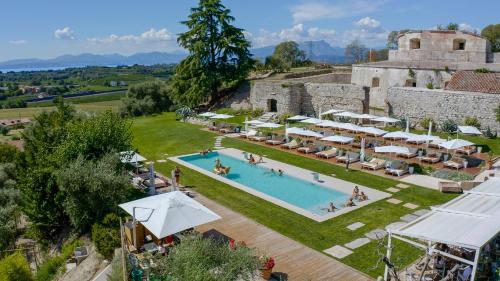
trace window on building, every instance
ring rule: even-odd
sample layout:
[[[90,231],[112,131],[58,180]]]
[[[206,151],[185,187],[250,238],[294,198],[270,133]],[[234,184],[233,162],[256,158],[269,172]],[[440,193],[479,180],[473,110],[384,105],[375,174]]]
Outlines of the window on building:
[[[410,39],[410,49],[420,49],[420,39],[418,38],[412,38],[414,39]]]
[[[415,79],[407,79],[405,83],[405,87],[417,87],[417,84]]]
[[[268,99],[267,102],[267,108],[268,106],[267,111],[270,112],[277,112],[277,100],[275,99]]]
[[[465,50],[465,48],[466,40],[462,39],[454,39],[453,42],[453,50]]]
[[[372,88],[379,87],[380,79],[378,77],[374,77],[373,79],[372,77],[372,82],[371,86]]]

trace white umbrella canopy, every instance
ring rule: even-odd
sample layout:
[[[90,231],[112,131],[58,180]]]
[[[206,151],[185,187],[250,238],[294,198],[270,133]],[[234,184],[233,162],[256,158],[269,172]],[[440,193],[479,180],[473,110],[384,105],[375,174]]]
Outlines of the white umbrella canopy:
[[[309,119],[305,119],[298,122],[304,123],[311,124],[318,124],[323,122],[323,120],[316,118],[307,118]]]
[[[351,123],[338,123],[340,124],[336,127],[345,130],[356,132],[360,131],[362,128],[362,127],[355,125]]]
[[[202,113],[197,116],[206,117],[211,117],[217,115],[217,113],[209,112],[204,112],[206,113]]]
[[[303,130],[297,129],[299,130],[292,130],[291,132],[289,131],[290,134],[293,134],[301,136],[310,137],[319,138],[323,137],[323,135],[314,131],[310,130],[301,129]]]
[[[472,126],[458,126],[458,130],[463,133],[465,134],[474,135],[480,135],[482,134],[476,127]]]
[[[319,140],[332,142],[339,143],[349,143],[353,141],[353,138],[351,137],[337,135],[331,136],[330,136],[322,138]]]
[[[243,123],[250,125],[259,125],[264,123],[266,123],[259,120],[248,120],[250,121],[246,121]]]
[[[147,160],[146,158],[139,154],[133,151],[124,151],[119,153],[120,155],[120,161],[123,163],[129,163],[134,164],[138,162],[142,162]]]
[[[362,119],[370,119],[368,120],[379,118],[379,116],[377,116],[369,114],[362,114],[357,118]]]
[[[376,136],[380,136],[385,134],[388,133],[387,131],[373,127],[361,127],[359,131],[368,134]]]
[[[323,112],[319,115],[326,115],[333,114],[341,112],[342,112],[345,110],[331,109],[329,110],[328,110],[324,112]]]
[[[379,118],[372,119],[370,120],[378,122],[393,123],[401,121],[398,119],[388,117],[377,117]]]
[[[342,112],[334,114],[336,116],[343,117],[356,118],[360,118],[361,115],[360,115],[356,113],[345,111],[343,112]]]
[[[329,120],[322,120],[322,122],[320,123],[315,124],[316,126],[321,127],[335,127],[339,124],[341,124],[341,123]]]
[[[297,127],[293,127],[289,128],[286,128],[286,133],[289,134],[296,134],[297,132],[301,132],[305,131],[305,129]]]
[[[287,120],[292,121],[298,121],[303,120],[311,118],[306,116],[300,115],[295,115],[295,116],[288,118],[287,119]]]
[[[406,139],[410,137],[411,135],[408,133],[401,131],[396,131],[394,132],[390,132],[386,134],[383,136],[384,138],[397,139]]]
[[[432,141],[440,139],[438,136],[434,136],[426,134],[419,135],[417,134],[411,134],[406,140],[406,141],[411,142],[423,142]]]
[[[378,153],[409,153],[409,148],[401,146],[388,145],[390,146],[385,146],[375,147],[375,152]]]
[[[221,217],[203,205],[179,191],[175,191],[148,197],[118,205],[130,215],[134,215],[135,208],[135,219],[138,221],[159,239],[199,225],[205,224],[220,219]]]
[[[474,143],[465,140],[459,139],[454,139],[449,141],[447,141],[439,144],[438,143],[439,147],[451,150],[456,149],[457,149],[468,146],[474,145]]]
[[[234,117],[233,115],[223,114],[217,114],[209,118],[212,119],[228,119]]]
[[[275,128],[279,128],[283,126],[284,125],[273,123],[269,123],[265,122],[267,123],[263,123],[256,125],[256,127],[261,128],[271,128],[271,129]]]

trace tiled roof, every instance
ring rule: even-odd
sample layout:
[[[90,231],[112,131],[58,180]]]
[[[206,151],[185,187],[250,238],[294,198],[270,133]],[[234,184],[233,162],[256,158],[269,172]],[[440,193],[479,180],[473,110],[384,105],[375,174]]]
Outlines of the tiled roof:
[[[500,73],[477,73],[473,71],[457,71],[452,77],[445,88],[446,90],[457,91],[480,92],[485,93],[500,94]]]

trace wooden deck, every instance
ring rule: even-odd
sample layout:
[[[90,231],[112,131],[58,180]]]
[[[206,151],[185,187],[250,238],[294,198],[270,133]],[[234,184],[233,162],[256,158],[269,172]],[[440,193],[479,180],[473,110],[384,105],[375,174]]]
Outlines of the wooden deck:
[[[244,241],[249,247],[256,248],[259,253],[268,255],[274,257],[276,261],[276,265],[273,271],[286,274],[288,278],[283,280],[337,280],[342,281],[373,280],[372,278],[324,254],[307,247],[256,222],[217,203],[201,195],[197,194],[195,199],[221,216],[222,219],[196,228],[198,231],[203,232],[213,229],[237,241]]]

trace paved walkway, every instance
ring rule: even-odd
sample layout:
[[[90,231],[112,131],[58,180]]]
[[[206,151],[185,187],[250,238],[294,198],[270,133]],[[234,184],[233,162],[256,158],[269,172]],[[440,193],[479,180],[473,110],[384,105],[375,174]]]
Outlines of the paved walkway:
[[[220,220],[198,227],[197,230],[203,232],[214,229],[223,234],[232,238],[237,241],[243,241],[250,247],[257,248],[260,253],[269,255],[275,257],[276,261],[274,272],[281,272],[288,275],[288,280],[344,280],[348,281],[369,280],[373,280],[372,278],[334,259],[307,247],[262,225],[211,200],[201,195],[197,194],[196,199],[222,217]]]

